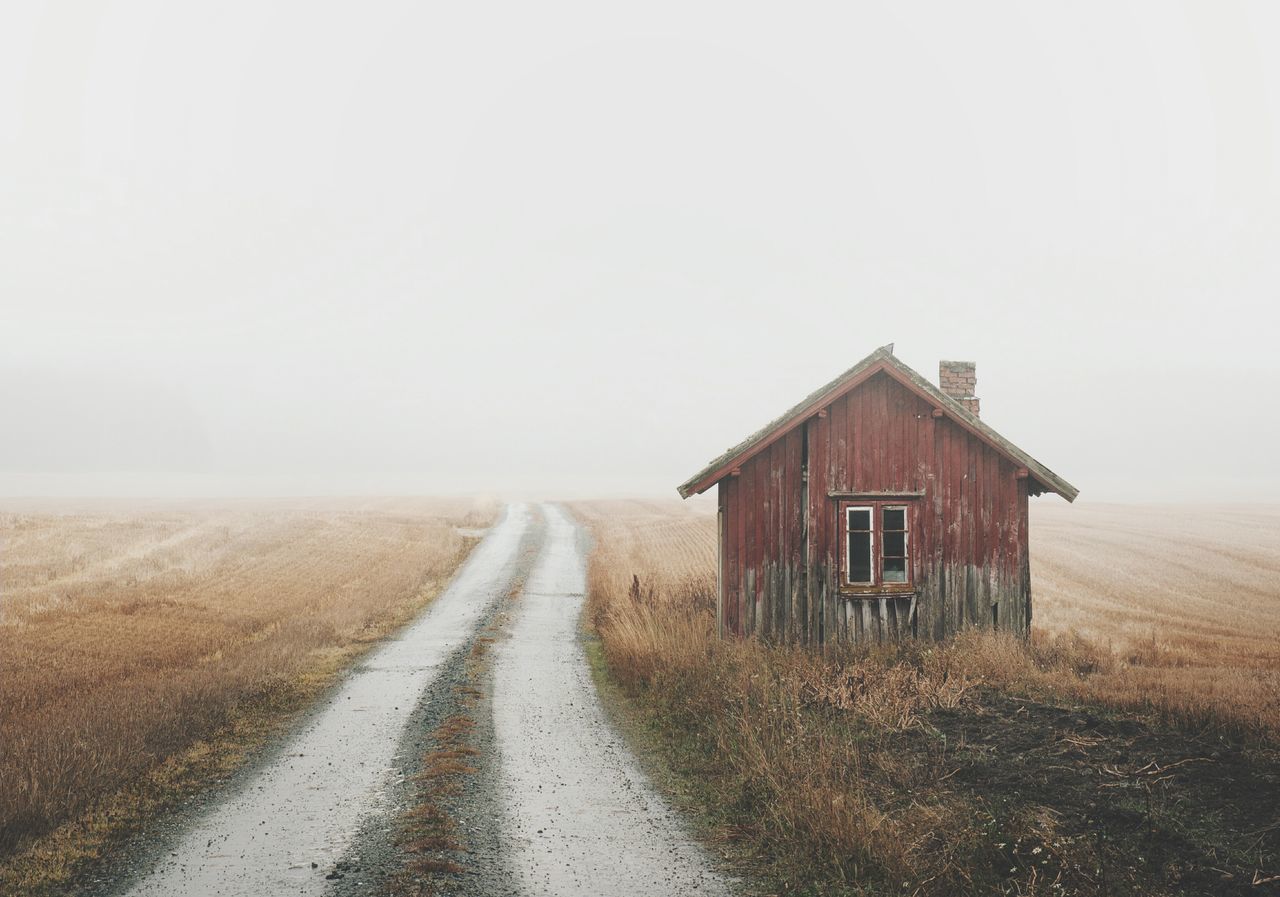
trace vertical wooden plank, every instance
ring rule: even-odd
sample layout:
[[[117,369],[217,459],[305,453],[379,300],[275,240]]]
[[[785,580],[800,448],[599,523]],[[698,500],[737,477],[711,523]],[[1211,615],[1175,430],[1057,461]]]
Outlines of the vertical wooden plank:
[[[1005,491],[1004,513],[1006,518],[1003,571],[1004,581],[1001,598],[1002,604],[1006,603],[1010,606],[1003,611],[1002,622],[1014,632],[1022,632],[1023,614],[1019,608],[1020,586],[1020,528],[1022,522],[1020,518],[1018,496],[1020,482],[1016,477],[1016,468],[1009,464],[1010,470],[1002,472]]]
[[[872,489],[883,490],[889,488],[888,460],[888,441],[891,428],[886,425],[890,418],[888,403],[889,378],[881,373],[875,379],[879,381],[873,396],[874,402],[871,412],[875,420],[881,423],[877,426],[873,426],[875,445],[873,481],[876,485]]]
[[[769,624],[769,608],[768,601],[770,544],[771,546],[773,505],[770,489],[770,467],[767,453],[760,453],[755,464],[755,478],[757,493],[761,500],[756,567],[757,582],[756,597],[756,630],[767,640],[771,635],[771,628]]]
[[[782,443],[783,473],[781,484],[782,500],[780,519],[781,600],[783,611],[782,637],[785,641],[794,642],[794,633],[796,597],[793,588],[795,579],[793,546],[796,542],[792,518],[799,495],[801,480],[797,454],[794,450],[801,431],[798,427],[788,433]]]
[[[953,438],[954,428],[950,421],[944,419],[939,428],[941,439],[940,462],[941,466],[942,516],[942,530],[941,597],[939,637],[954,634],[954,573],[957,524],[955,492],[957,488],[956,473],[953,451]]]
[[[833,402],[830,415],[832,438],[831,456],[832,478],[832,489],[838,491],[846,491],[852,488],[849,472],[849,463],[851,454],[848,441],[849,437],[848,422],[847,418],[850,398],[846,397]]]
[[[1020,530],[1021,589],[1023,594],[1023,613],[1022,630],[1024,635],[1030,635],[1034,617],[1034,610],[1029,549],[1029,519],[1028,515],[1029,481],[1025,479],[1018,481],[1020,510],[1019,514]]]
[[[978,573],[978,585],[977,606],[979,617],[974,622],[979,625],[989,624],[990,616],[987,591],[990,568],[990,496],[992,483],[987,476],[987,461],[991,449],[974,439],[978,507],[977,512],[979,524],[975,538],[975,563]]]
[[[779,568],[782,560],[780,548],[781,536],[779,522],[783,498],[782,479],[785,474],[784,455],[780,441],[774,443],[768,451],[769,456],[768,485],[770,500],[769,530],[766,542],[766,559],[770,567],[768,580],[769,590],[766,610],[770,635],[775,642],[783,640],[780,628],[782,608]]]
[[[756,511],[747,476],[743,474],[735,478],[735,488],[740,508],[738,519],[740,548],[738,576],[740,588],[739,595],[740,604],[738,613],[739,625],[743,635],[748,636],[752,634],[750,623],[748,599],[746,591],[746,580],[750,565],[753,520]]]
[[[865,431],[866,427],[861,411],[866,388],[865,384],[846,397],[846,426],[848,450],[850,455],[848,465],[849,473],[847,489],[855,490],[864,489],[865,477],[863,472]]]
[[[785,610],[782,592],[783,534],[780,523],[784,510],[785,492],[784,488],[785,470],[785,460],[784,439],[774,443],[769,450],[770,529],[766,552],[770,564],[768,614],[770,633],[774,640],[780,642],[785,638]]]
[[[905,489],[924,490],[924,479],[921,473],[921,433],[925,419],[929,419],[927,413],[921,414],[921,402],[918,397],[914,397],[908,407],[905,443],[908,456],[906,471]]]
[[[744,636],[748,634],[744,615],[745,609],[744,579],[747,548],[747,502],[743,490],[741,477],[736,477],[732,479],[733,485],[731,495],[736,508],[733,512],[736,548],[733,571],[736,606],[734,613],[737,636]]]
[[[755,476],[758,463],[753,460],[744,463],[741,468],[740,483],[744,498],[744,506],[747,510],[746,530],[746,552],[744,560],[744,629],[751,636],[757,636],[756,605],[756,587],[757,567],[759,556],[759,520],[763,510]]]
[[[825,596],[825,580],[829,570],[825,559],[830,549],[827,493],[828,485],[828,415],[823,415],[815,420],[810,427],[809,468],[809,568],[807,582],[809,593],[809,639],[811,644],[820,644],[822,639],[821,615]]]
[[[786,524],[791,493],[789,462],[787,444],[790,438],[790,433],[776,444],[775,461],[775,492],[777,499],[775,546],[777,592],[775,599],[777,606],[775,614],[775,634],[779,641],[786,642],[789,622],[790,598],[788,591],[789,576],[787,571],[788,549],[788,532]]]
[[[979,527],[976,510],[978,506],[977,491],[977,453],[973,438],[965,433],[962,442],[964,453],[965,476],[963,494],[965,509],[964,545],[966,593],[962,626],[974,622],[976,615],[976,608],[975,545]]]
[[[717,637],[723,640],[725,633],[725,577],[724,573],[726,560],[725,481],[721,480],[717,485],[716,572],[716,615]]]
[[[937,602],[933,608],[917,608],[917,620],[921,630],[932,637],[940,637],[943,633],[945,598],[944,582],[946,529],[949,521],[945,514],[947,482],[945,456],[946,421],[936,419],[933,423],[934,445],[934,506],[932,510],[934,528],[930,575],[935,578],[930,600]]]
[[[731,477],[722,480],[720,484],[725,509],[726,551],[724,572],[725,576],[725,625],[726,635],[741,636],[738,626],[738,612],[740,597],[740,579],[738,573],[740,550],[739,540],[741,529],[739,522],[741,504],[736,495],[737,480]]]
[[[893,380],[893,410],[894,414],[893,427],[894,434],[893,443],[893,465],[891,471],[892,484],[890,488],[897,490],[906,489],[906,473],[909,456],[907,445],[907,420],[912,398],[900,384]]]
[[[950,565],[952,576],[950,583],[953,592],[952,601],[953,626],[952,632],[958,632],[963,622],[963,610],[965,598],[965,588],[964,571],[966,562],[965,539],[966,524],[964,519],[965,505],[965,484],[966,480],[965,457],[962,442],[964,437],[956,427],[951,426],[951,432],[953,476],[955,480],[955,489],[951,513],[951,527],[953,531],[953,554]]]
[[[805,461],[807,441],[805,423],[790,435],[788,450],[788,482],[789,498],[787,520],[788,541],[789,613],[788,637],[794,644],[806,641],[804,633],[807,610],[804,583],[806,571],[805,551],[807,498]]]
[[[758,552],[756,562],[756,628],[761,638],[768,640],[771,635],[769,607],[769,565],[772,530],[771,524],[773,511],[770,484],[770,462],[768,450],[758,454],[754,469],[756,487],[760,502],[760,513],[758,523]]]
[[[867,460],[867,440],[874,433],[875,423],[868,418],[866,411],[866,401],[868,390],[873,388],[874,377],[849,396],[847,418],[848,442],[852,455],[849,462],[849,480],[851,489],[868,489]]]
[[[903,389],[896,381],[886,378],[885,383],[886,405],[886,418],[884,423],[887,433],[887,451],[884,489],[893,490],[902,488],[899,473],[902,462],[902,426],[903,418],[901,393]]]
[[[788,522],[792,492],[791,479],[792,469],[788,448],[793,431],[777,443],[777,489],[778,501],[776,547],[778,569],[777,574],[778,591],[777,598],[778,609],[775,616],[777,623],[777,638],[784,643],[789,636],[791,605],[789,564],[789,531]]]
[[[986,468],[984,472],[984,511],[986,515],[983,564],[985,569],[983,614],[989,620],[991,616],[991,605],[998,601],[997,583],[999,575],[1001,558],[1000,545],[1000,489],[1001,481],[999,473],[1002,458],[993,450],[986,448]]]
[[[829,443],[828,450],[829,492],[850,489],[848,474],[849,452],[847,427],[848,396],[832,402],[828,420]],[[841,600],[839,596],[839,567],[840,547],[834,543],[838,539],[839,528],[836,524],[832,508],[829,504],[827,510],[828,542],[828,555],[830,570],[828,574],[827,599],[824,615],[824,626],[828,633],[840,636],[837,625],[837,607]]]

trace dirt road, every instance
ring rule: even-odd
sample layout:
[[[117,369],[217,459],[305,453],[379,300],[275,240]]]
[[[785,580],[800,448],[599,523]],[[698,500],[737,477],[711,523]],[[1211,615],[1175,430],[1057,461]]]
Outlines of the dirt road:
[[[688,837],[679,820],[647,782],[630,753],[603,715],[579,636],[579,618],[585,591],[584,539],[573,519],[559,507],[544,507],[548,530],[542,552],[513,614],[510,637],[496,646],[493,677],[494,727],[500,763],[499,773],[504,841],[517,892],[528,895],[719,895],[729,893],[723,879],[712,869],[704,853]]]
[[[126,893],[132,897],[322,894],[327,886],[326,873],[346,850],[357,828],[368,815],[387,811],[385,792],[395,773],[400,735],[422,692],[429,687],[442,663],[473,638],[478,619],[506,593],[517,574],[518,546],[535,519],[531,509],[513,505],[475,550],[449,587],[412,626],[369,657],[276,755],[207,811]]]
[[[512,506],[481,543],[445,594],[409,629],[370,657],[279,751],[188,822],[185,832],[137,874],[125,897],[193,897],[379,893],[398,867],[395,824],[424,735],[447,708],[451,685],[482,625],[491,621],[513,584],[528,575],[520,597],[506,604],[508,621],[494,649],[478,726],[481,772],[455,812],[472,848],[467,874],[449,885],[448,893],[532,895],[728,895],[729,887],[648,782],[602,712],[577,628],[585,590],[584,537],[572,518],[557,506],[536,507]]]

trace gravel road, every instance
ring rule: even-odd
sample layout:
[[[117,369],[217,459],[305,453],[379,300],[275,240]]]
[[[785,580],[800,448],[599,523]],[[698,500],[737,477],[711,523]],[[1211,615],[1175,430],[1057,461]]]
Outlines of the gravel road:
[[[193,897],[323,894],[330,883],[325,876],[345,851],[363,820],[386,809],[386,792],[394,781],[402,733],[421,695],[432,683],[442,665],[473,638],[478,621],[507,591],[517,573],[518,548],[533,519],[530,509],[513,505],[473,552],[445,593],[438,597],[420,619],[358,666],[332,695],[327,705],[311,716],[275,756],[193,822],[181,840],[155,859],[126,893],[130,897]]]
[[[439,893],[477,897],[559,895],[662,897],[693,894],[728,895],[732,889],[646,779],[631,753],[606,718],[592,681],[578,626],[585,593],[585,536],[570,516],[555,505],[513,506],[478,546],[446,592],[410,627],[360,665],[287,742],[183,822],[185,828],[111,891],[117,897],[269,897],[312,894],[333,897],[385,893],[401,867],[395,822],[413,793],[407,782],[419,767],[428,734],[445,714],[456,712],[456,686],[465,682],[465,660],[481,626],[502,626],[479,685],[482,695],[473,705],[477,773],[461,793],[443,799],[470,848],[463,873],[440,883]],[[520,596],[504,600],[525,575]]]
[[[604,716],[579,636],[579,620],[585,593],[584,539],[573,519],[560,508],[544,506],[548,529],[542,553],[512,615],[510,637],[496,647],[493,672],[494,720],[503,806],[502,823],[508,863],[518,877],[518,892],[527,895],[632,895],[640,897],[730,893],[726,881],[713,870],[704,852],[688,837],[680,820],[649,785],[632,755]]]

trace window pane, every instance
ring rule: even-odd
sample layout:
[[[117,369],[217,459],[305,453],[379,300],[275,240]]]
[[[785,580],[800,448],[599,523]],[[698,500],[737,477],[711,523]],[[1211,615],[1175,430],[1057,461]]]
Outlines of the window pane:
[[[883,580],[886,582],[906,582],[906,563],[905,558],[884,558]]]
[[[849,565],[849,583],[871,583],[871,533],[851,531],[849,537],[848,561]]]
[[[887,508],[883,510],[883,528],[886,530],[905,530],[905,510],[901,508]]]
[[[886,531],[883,536],[883,550],[885,558],[896,557],[905,557],[905,533],[901,532],[890,532]]]
[[[871,526],[871,513],[870,509],[852,509],[849,513],[849,529],[854,530],[870,530]]]

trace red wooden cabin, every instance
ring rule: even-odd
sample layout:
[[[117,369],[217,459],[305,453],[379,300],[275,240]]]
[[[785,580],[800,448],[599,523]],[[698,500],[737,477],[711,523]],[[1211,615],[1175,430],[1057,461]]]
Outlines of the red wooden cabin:
[[[1079,491],[979,420],[972,362],[941,362],[939,389],[894,356],[891,345],[879,349],[757,433],[724,454],[678,488],[683,497],[719,488],[719,620],[722,633],[806,642],[884,640],[909,635],[941,639],[968,625],[1026,633],[1032,620],[1027,518],[1029,497],[1052,491],[1072,502]]]

